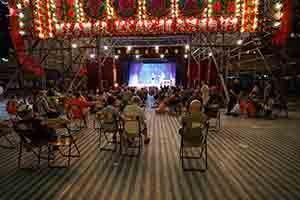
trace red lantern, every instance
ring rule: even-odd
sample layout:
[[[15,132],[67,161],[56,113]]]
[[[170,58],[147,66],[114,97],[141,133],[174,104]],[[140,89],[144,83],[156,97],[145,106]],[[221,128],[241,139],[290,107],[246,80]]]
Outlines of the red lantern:
[[[76,14],[75,13],[73,9],[70,9],[68,12],[68,16],[71,17],[75,17]]]
[[[214,12],[221,12],[222,8],[222,3],[219,1],[218,1],[213,4],[213,8]]]
[[[235,2],[228,2],[228,6],[227,9],[228,13],[234,13],[236,8],[236,6]]]

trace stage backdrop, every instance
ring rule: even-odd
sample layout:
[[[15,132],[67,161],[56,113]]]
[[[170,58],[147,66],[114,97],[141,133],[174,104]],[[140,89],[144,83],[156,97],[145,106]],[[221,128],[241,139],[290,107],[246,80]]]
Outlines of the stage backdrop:
[[[168,80],[171,80],[173,85],[175,84],[178,85],[183,84],[184,75],[185,67],[183,62],[182,64],[182,59],[175,58],[167,59],[157,59],[147,59],[139,61],[131,59],[123,59],[120,61],[120,65],[122,77],[122,83],[124,83],[133,86],[160,86],[160,80],[164,80],[162,82],[166,84],[168,83]]]

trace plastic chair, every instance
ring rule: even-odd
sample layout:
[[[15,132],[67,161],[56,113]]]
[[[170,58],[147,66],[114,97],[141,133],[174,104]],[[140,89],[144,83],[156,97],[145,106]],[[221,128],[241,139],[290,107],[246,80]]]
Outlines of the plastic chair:
[[[99,137],[99,144],[100,150],[113,151],[115,152],[117,149],[117,135],[119,132],[118,122],[115,116],[113,116],[113,113],[109,112],[101,111],[96,113],[96,122],[97,120],[99,127],[96,129],[98,129]],[[108,148],[105,147],[108,145],[110,144],[114,144],[114,149]],[[103,137],[106,142],[107,143],[103,146],[101,146],[103,142],[102,141]]]
[[[141,128],[141,124],[139,116],[125,114],[123,117],[123,139],[126,139],[133,142],[128,142],[126,150],[130,149],[128,148],[138,149],[138,153],[136,154],[128,154],[128,152],[127,152],[124,154],[121,148],[121,151],[122,155],[132,157],[136,157],[140,155],[143,143],[142,132]],[[138,143],[136,146],[135,142],[135,139],[138,139]],[[125,141],[124,143],[120,146],[125,145]]]

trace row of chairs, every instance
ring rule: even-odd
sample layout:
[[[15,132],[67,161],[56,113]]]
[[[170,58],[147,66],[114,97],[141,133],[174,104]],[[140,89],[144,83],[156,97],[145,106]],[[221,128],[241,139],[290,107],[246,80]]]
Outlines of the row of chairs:
[[[143,139],[140,121],[137,116],[124,116],[120,119],[115,119],[111,113],[102,112],[98,112],[96,118],[98,126],[99,141],[100,151],[105,150],[116,152],[118,144],[120,148],[120,154],[127,156],[133,156],[135,157],[140,155],[143,144]],[[179,152],[179,158],[181,162],[182,167],[184,171],[206,171],[208,163],[207,162],[207,138],[209,126],[209,122],[204,123],[194,123],[189,131],[199,133],[198,137],[192,137],[192,138],[187,135],[181,135],[180,147]],[[127,150],[124,153],[124,149],[126,142],[126,138],[137,139],[137,144],[129,144],[125,150],[129,148],[137,148],[138,152],[135,154],[128,154]],[[185,160],[189,160],[194,159],[200,160],[201,167],[197,168],[190,168],[185,165]],[[192,150],[196,149],[199,150],[197,156],[190,156],[184,151],[193,149]],[[106,147],[112,143],[113,148],[108,148]],[[186,128],[183,125],[182,129]],[[119,142],[117,139],[119,135]]]
[[[48,164],[48,167],[69,167],[71,162],[71,158],[80,158],[80,152],[76,142],[77,139],[71,132],[67,122],[63,122],[53,121],[49,120],[47,126],[55,129],[60,131],[61,136],[57,140],[53,141],[49,141],[45,139],[39,140],[35,140],[30,137],[33,130],[25,128],[24,123],[27,123],[21,120],[14,123],[14,130],[19,137],[20,142],[19,146],[18,165],[19,168],[26,168],[22,166],[22,160],[24,148],[28,151],[33,153],[38,160],[38,168],[40,165],[42,160],[47,160]],[[54,152],[55,148],[59,152],[61,156],[67,159],[67,164],[62,166],[56,165],[55,160]],[[72,152],[73,146],[77,152],[74,155]],[[67,153],[64,152],[67,151]]]
[[[96,114],[96,127],[94,127],[98,130],[99,138],[99,143],[100,151],[107,150],[116,152],[119,145],[119,150],[122,155],[133,156],[139,156],[141,152],[143,145],[143,136],[141,127],[141,123],[139,117],[134,115],[125,115],[121,117],[117,118],[111,113],[101,111]],[[138,149],[138,152],[134,154],[130,154],[126,151],[123,150],[133,149]],[[107,146],[112,144],[114,147],[109,149]],[[127,142],[127,140],[133,141],[135,142]],[[137,139],[137,145],[136,141]]]

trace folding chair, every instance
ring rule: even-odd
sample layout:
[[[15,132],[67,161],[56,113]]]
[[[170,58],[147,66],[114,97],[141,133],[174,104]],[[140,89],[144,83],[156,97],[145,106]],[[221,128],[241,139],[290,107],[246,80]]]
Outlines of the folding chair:
[[[45,157],[44,157],[41,155],[43,146],[44,147],[47,148],[48,146],[48,141],[46,140],[32,140],[30,137],[33,131],[33,129],[27,129],[23,124],[22,126],[23,121],[19,121],[21,122],[17,122],[17,123],[14,127],[15,132],[16,132],[20,139],[20,143],[18,159],[18,168],[24,169],[25,168],[21,167],[23,152],[23,150],[24,146],[27,150],[27,151],[31,152],[37,157],[38,161],[38,166],[40,166],[41,159],[46,159],[50,158],[49,156]]]
[[[124,115],[123,118],[123,135],[122,139],[133,140],[131,145],[129,142],[127,145],[126,152],[127,150],[128,151],[129,148],[138,149],[138,153],[136,154],[128,154],[128,152],[127,152],[124,154],[123,153],[122,148],[121,150],[121,154],[125,156],[133,157],[137,157],[140,155],[142,146],[143,144],[142,132],[141,128],[140,119],[138,116],[134,115]],[[125,146],[125,142],[122,142],[121,146]],[[138,139],[138,144],[135,143],[135,139]]]
[[[192,122],[192,127],[187,129],[185,124],[179,131],[181,136],[180,151],[179,151],[182,167],[184,171],[198,171],[205,172],[207,168],[208,163],[207,162],[207,137],[209,124],[207,123],[209,122],[201,123]],[[196,159],[200,161],[200,166],[202,162],[203,159],[204,164],[204,168],[203,166],[198,168],[187,168],[184,163],[184,159],[188,160],[191,159]],[[187,149],[195,149],[195,148],[200,150],[196,153],[200,152],[198,156],[186,156],[184,150]]]
[[[2,145],[1,143],[0,147],[10,149],[14,149],[15,147],[14,141],[13,143],[8,136],[13,133],[13,129],[10,127],[9,127],[8,123],[5,122],[5,123],[0,122],[0,139],[3,138],[4,138],[4,139],[8,145]]]
[[[215,130],[215,131],[219,131],[221,128],[221,114],[219,109],[219,105],[215,104],[208,106],[206,111],[205,113],[209,118],[210,122],[212,121],[215,123],[210,123],[209,126],[209,128]]]
[[[48,156],[52,153],[53,149],[51,146],[53,147],[62,148],[68,148],[68,153],[66,154],[64,153],[59,149],[59,153],[64,157],[68,158],[68,162],[67,166],[69,167],[70,166],[71,158],[79,158],[80,156],[80,151],[76,143],[76,137],[71,132],[70,128],[68,126],[69,122],[70,121],[58,118],[56,119],[48,119],[47,124],[47,126],[56,130],[61,129],[65,130],[65,134],[60,136],[57,140],[57,141],[48,142]],[[67,167],[65,166],[52,166],[49,162],[51,159],[48,158],[48,166],[51,167]],[[72,147],[74,146],[77,153],[76,154],[72,154]],[[54,157],[52,160],[54,161]]]
[[[118,121],[113,114],[114,113],[103,111],[99,111],[101,112],[97,112],[96,116],[96,120],[98,123],[98,127],[94,127],[98,130],[99,138],[99,143],[100,151],[102,150],[111,151],[115,152],[117,149],[117,144],[118,144],[117,140],[117,136],[119,132]],[[106,146],[110,144],[114,144],[114,148],[112,149]],[[104,143],[104,144],[102,147],[101,145]],[[102,141],[104,138],[104,142]]]

